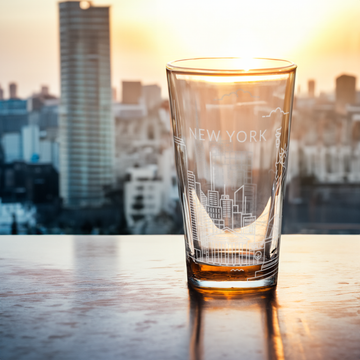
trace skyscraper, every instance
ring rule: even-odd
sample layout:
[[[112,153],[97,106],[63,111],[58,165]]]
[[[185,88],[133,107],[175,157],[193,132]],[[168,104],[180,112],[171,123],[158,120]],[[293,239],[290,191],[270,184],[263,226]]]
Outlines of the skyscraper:
[[[64,204],[69,207],[98,206],[104,202],[103,188],[113,182],[114,127],[111,105],[112,99],[110,68],[110,48],[109,7],[101,6],[93,6],[90,2],[78,1],[59,2],[60,30],[61,83],[61,101],[59,114],[60,130],[60,165],[61,195],[64,200]]]
[[[17,97],[17,84],[15,83],[10,83],[9,86],[9,98],[12,99],[16,99]]]
[[[308,95],[310,98],[314,98],[315,96],[315,80],[308,80]]]
[[[188,171],[188,193],[191,212],[191,225],[192,229],[193,241],[197,241],[198,239],[197,229],[196,208],[195,201],[196,193],[195,176],[192,171]]]
[[[338,113],[345,114],[346,112],[346,105],[349,104],[355,103],[356,99],[356,77],[349,75],[342,75],[336,78],[336,110]]]

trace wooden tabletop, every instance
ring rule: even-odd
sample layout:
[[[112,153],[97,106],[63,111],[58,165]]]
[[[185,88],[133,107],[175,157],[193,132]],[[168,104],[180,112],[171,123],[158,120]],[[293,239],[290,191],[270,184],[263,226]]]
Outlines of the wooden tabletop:
[[[276,291],[238,295],[201,294],[187,287],[185,269],[184,241],[182,236],[3,236],[0,240],[0,359],[202,359],[337,359],[360,359],[360,236],[343,235],[283,235],[281,247],[279,279]]]

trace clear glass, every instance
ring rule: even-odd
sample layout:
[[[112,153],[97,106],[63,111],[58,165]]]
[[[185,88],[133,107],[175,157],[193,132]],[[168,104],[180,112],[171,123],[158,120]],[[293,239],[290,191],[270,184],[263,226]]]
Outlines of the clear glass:
[[[258,288],[275,286],[277,282],[281,229],[282,207],[288,158],[291,121],[296,65],[283,60],[268,59],[210,58],[181,60],[167,64],[167,73],[179,190],[184,223],[188,280],[191,285],[202,288],[231,289]]]

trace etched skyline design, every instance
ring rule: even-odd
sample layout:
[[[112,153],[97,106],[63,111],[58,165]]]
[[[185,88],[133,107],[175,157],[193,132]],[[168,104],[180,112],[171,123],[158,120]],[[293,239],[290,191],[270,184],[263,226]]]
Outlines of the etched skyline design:
[[[188,183],[189,199],[191,216],[195,222],[196,212],[196,202],[193,195],[196,194],[198,200],[205,210],[210,219],[211,219],[218,229],[226,229],[230,230],[248,225],[256,220],[256,184],[252,184],[251,152],[241,152],[245,161],[243,163],[243,171],[239,170],[236,171],[244,173],[242,179],[243,185],[235,190],[232,198],[226,192],[226,187],[225,183],[223,193],[215,189],[214,181],[216,174],[215,166],[212,164],[210,152],[210,174],[211,181],[210,188],[206,195],[202,190],[201,183],[196,181],[196,178],[193,172],[188,170],[187,174],[188,178]],[[226,154],[222,159],[226,161]],[[197,235],[195,240],[199,240]]]
[[[218,266],[239,267],[259,265],[259,270],[255,272],[255,276],[247,279],[247,281],[263,279],[273,276],[277,273],[278,254],[276,245],[280,235],[281,221],[278,195],[281,190],[286,172],[286,161],[288,149],[285,143],[284,149],[280,145],[281,127],[275,132],[277,155],[276,153],[273,193],[261,214],[257,216],[256,210],[257,196],[257,185],[252,182],[252,153],[248,151],[234,151],[229,143],[219,142],[218,147],[210,151],[210,177],[210,183],[201,182],[188,167],[185,141],[180,137],[174,136],[175,147],[184,154],[180,173],[187,181],[188,211],[184,215],[189,226],[191,242],[193,249],[193,260],[200,263]],[[230,271],[241,271],[241,269],[233,269]],[[239,188],[234,184],[242,184]]]
[[[252,183],[252,153],[247,151],[235,152],[226,149],[222,152],[215,151],[210,152],[210,188],[204,193],[201,183],[197,181],[193,171],[187,170],[188,190],[192,234],[195,250],[195,259],[204,263],[228,266],[234,266],[258,264],[263,262],[264,250],[264,242],[256,243],[256,201],[257,185]],[[234,189],[226,187],[224,180],[232,178],[232,167],[236,167],[236,172],[240,178],[240,187]],[[215,183],[216,176],[219,183],[224,182],[223,191],[217,190]],[[221,166],[216,168],[214,161],[217,157]]]

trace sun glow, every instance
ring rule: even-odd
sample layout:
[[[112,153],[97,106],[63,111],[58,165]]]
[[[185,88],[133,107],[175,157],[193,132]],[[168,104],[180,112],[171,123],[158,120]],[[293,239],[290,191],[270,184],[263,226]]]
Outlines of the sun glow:
[[[332,90],[334,86],[334,77],[345,71],[360,76],[359,58],[360,44],[358,37],[360,30],[360,23],[357,19],[360,9],[360,2],[355,0],[305,0],[301,2],[286,2],[282,0],[251,2],[234,1],[226,6],[219,6],[218,1],[209,0],[205,6],[200,2],[189,0],[170,2],[163,0],[152,2],[142,0],[123,2],[116,0],[93,0],[93,6],[111,5],[112,83],[118,87],[121,79],[140,79],[145,83],[158,83],[163,88],[163,97],[167,96],[167,85],[163,67],[168,61],[175,59],[206,56],[237,56],[246,60],[243,65],[244,71],[251,71],[253,57],[277,57],[292,60],[299,66],[297,74],[297,83],[305,87],[308,78],[315,78],[319,90]],[[0,22],[1,32],[8,35],[0,37],[1,57],[0,77],[2,86],[11,81],[19,82],[19,96],[26,96],[32,93],[39,83],[47,83],[55,93],[59,91],[58,14],[55,0],[19,0],[0,2]],[[83,6],[88,6],[89,2],[85,2]]]
[[[239,59],[239,67],[240,69],[244,69],[245,71],[249,71],[250,69],[254,69],[254,66],[256,66],[253,58],[249,57],[244,57]]]
[[[203,82],[231,84],[236,83],[243,83],[263,81],[279,81],[288,79],[288,74],[270,75],[246,75],[246,74],[239,76],[216,76],[196,75],[180,74],[176,74],[177,78],[179,79],[196,81]]]

